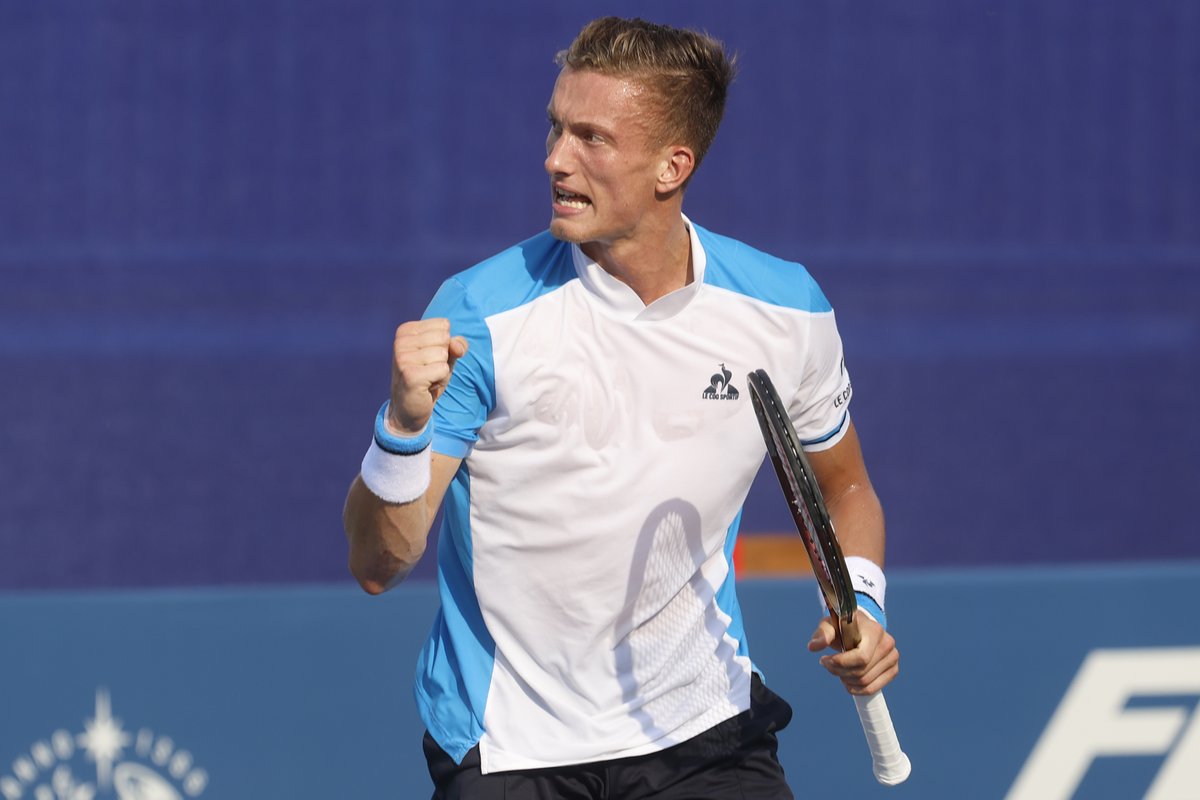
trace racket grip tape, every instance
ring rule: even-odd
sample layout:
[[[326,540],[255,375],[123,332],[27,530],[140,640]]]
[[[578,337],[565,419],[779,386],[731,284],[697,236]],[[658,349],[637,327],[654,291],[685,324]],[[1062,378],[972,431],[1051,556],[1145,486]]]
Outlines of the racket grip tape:
[[[879,783],[890,786],[899,784],[907,779],[911,771],[911,764],[909,758],[901,749],[883,693],[879,692],[868,696],[853,695],[862,726],[872,755],[874,776]]]

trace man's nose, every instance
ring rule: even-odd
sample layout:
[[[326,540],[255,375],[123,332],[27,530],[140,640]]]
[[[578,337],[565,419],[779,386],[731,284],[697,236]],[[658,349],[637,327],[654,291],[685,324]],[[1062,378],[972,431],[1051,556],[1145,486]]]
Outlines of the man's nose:
[[[547,139],[547,154],[544,164],[545,169],[548,174],[552,175],[568,171],[567,136],[559,135]]]

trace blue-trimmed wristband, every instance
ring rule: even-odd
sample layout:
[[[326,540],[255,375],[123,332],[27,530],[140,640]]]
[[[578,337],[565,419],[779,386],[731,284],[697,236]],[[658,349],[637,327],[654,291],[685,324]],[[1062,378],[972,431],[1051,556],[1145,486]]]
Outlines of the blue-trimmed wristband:
[[[845,561],[858,602],[858,606],[871,616],[886,630],[887,625],[884,607],[886,591],[886,579],[881,568],[871,560],[860,556],[846,556]]]
[[[869,595],[864,592],[855,591],[858,608],[870,616],[886,630],[887,628],[887,622],[885,613],[882,607]]]
[[[399,504],[411,502],[423,496],[428,488],[431,478],[431,445],[434,425],[431,419],[420,435],[413,437],[397,436],[389,431],[385,425],[388,403],[385,403],[377,416],[373,438],[362,463],[360,475],[365,486],[374,494],[386,502]]]
[[[387,415],[390,404],[390,399],[382,405],[375,421],[374,432],[375,443],[383,450],[394,455],[407,456],[417,454],[429,447],[432,441],[434,427],[431,419],[419,435],[410,437],[397,435],[388,430],[386,423]]]

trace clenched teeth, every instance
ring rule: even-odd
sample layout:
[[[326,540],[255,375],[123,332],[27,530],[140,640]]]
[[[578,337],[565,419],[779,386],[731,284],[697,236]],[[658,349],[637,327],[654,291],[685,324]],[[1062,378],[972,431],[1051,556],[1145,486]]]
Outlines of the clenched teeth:
[[[590,200],[584,196],[556,189],[555,194],[556,202],[569,208],[580,209],[586,208],[590,204]]]

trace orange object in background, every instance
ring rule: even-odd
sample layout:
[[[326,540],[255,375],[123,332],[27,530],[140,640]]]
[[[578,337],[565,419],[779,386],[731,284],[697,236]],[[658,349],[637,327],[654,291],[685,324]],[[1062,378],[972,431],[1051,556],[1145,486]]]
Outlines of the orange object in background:
[[[801,541],[796,534],[753,534],[740,536],[736,542],[733,557],[735,571],[738,577],[803,577],[812,575],[811,567]]]

